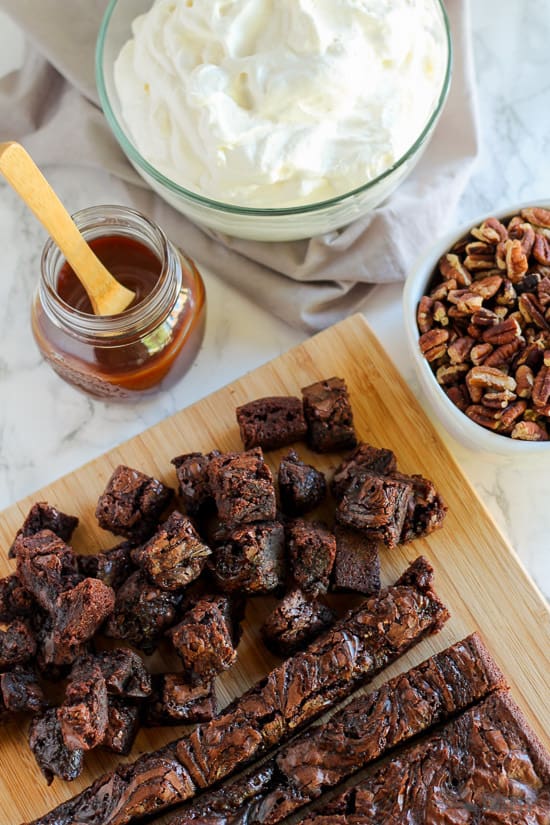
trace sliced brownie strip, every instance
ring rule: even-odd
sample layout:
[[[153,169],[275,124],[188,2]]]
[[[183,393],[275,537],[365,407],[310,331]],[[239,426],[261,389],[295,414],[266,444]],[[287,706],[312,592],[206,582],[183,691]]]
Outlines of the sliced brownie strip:
[[[380,561],[378,549],[378,541],[369,538],[357,531],[337,524],[335,529],[336,547],[336,554],[333,572],[333,586],[335,591],[349,591],[358,592],[368,596],[380,591]]]
[[[275,489],[272,474],[264,459],[261,447],[242,453],[231,453],[214,457],[209,464],[209,479],[220,519],[232,525],[275,519],[276,503]]]
[[[55,507],[50,505],[46,502],[37,502],[32,506],[21,527],[18,531],[7,555],[11,558],[15,557],[16,545],[19,539],[31,536],[45,529],[49,530],[55,534],[65,542],[69,542],[72,535],[80,520],[77,517],[65,514]]]
[[[199,515],[213,499],[208,470],[209,465],[212,458],[219,456],[220,452],[215,450],[205,455],[199,452],[193,452],[175,457],[171,462],[175,467],[179,485],[179,494],[184,504],[185,510],[189,515]]]
[[[157,674],[154,679],[155,688],[153,694],[147,702],[144,711],[144,724],[148,726],[189,724],[209,721],[216,715],[216,699],[212,682],[193,686],[185,675],[180,673]]]
[[[346,385],[344,379],[334,377],[329,379],[315,383],[302,389],[304,410],[308,433],[308,443],[313,450],[321,453],[338,451],[355,447],[357,441],[353,424],[353,416]]]
[[[80,750],[71,750],[67,748],[63,739],[56,709],[52,708],[48,710],[41,716],[34,718],[29,729],[29,745],[41,770],[49,786],[52,782],[55,775],[67,781],[72,781],[82,773],[84,752]]]
[[[340,524],[362,531],[369,538],[381,541],[389,547],[395,547],[400,539],[412,492],[412,486],[410,482],[388,476],[382,476],[370,473],[365,473],[353,479],[347,488],[336,511],[336,521]]]
[[[303,514],[317,507],[324,500],[326,493],[326,482],[324,474],[311,465],[304,463],[295,451],[291,450],[280,462],[278,474],[278,482],[281,505],[283,512],[288,515],[295,516]]]
[[[266,450],[274,450],[305,438],[307,430],[302,401],[298,398],[289,396],[259,398],[236,408],[236,415],[241,437],[245,450],[260,447]]]
[[[230,783],[201,797],[170,825],[183,825],[197,820],[222,825],[228,822],[251,823],[267,822],[274,825],[398,745],[424,732],[501,687],[505,679],[477,634],[473,634],[462,641],[431,657],[419,665],[387,682],[371,693],[359,696],[321,725],[314,726],[298,736],[268,761]],[[386,820],[367,820],[383,823],[395,822],[390,818]],[[429,821],[415,818],[414,823]]]
[[[550,755],[546,752],[508,692],[501,689],[463,714],[427,739],[402,751],[366,780],[349,789],[304,822],[313,825],[334,820],[333,815],[359,816],[376,825],[389,822],[399,825],[432,821],[470,823],[504,823],[511,825],[529,825],[548,822],[550,815]]]
[[[128,466],[119,465],[114,471],[98,501],[96,509],[96,516],[100,527],[135,541],[142,541],[152,534],[165,508],[173,495],[173,490],[158,480]]]
[[[219,588],[224,592],[251,595],[274,592],[284,584],[286,566],[285,561],[285,533],[283,525],[276,520],[243,526],[232,531],[225,542],[214,548],[213,554],[209,562],[209,567]]]
[[[153,583],[164,589],[175,590],[186,586],[197,578],[202,571],[211,550],[202,540],[190,519],[175,510],[147,542],[131,552],[132,559],[147,575]]]
[[[298,519],[289,524],[287,530],[287,544],[291,576],[298,587],[306,593],[313,595],[318,595],[327,591],[336,553],[336,541],[333,533],[329,531],[323,522],[309,522]]]
[[[361,442],[353,451],[339,466],[335,471],[331,483],[331,491],[338,502],[342,497],[350,483],[353,479],[365,472],[377,473],[383,475],[391,475],[397,471],[397,462],[395,454],[389,449],[375,447],[367,443]]]
[[[294,653],[308,644],[333,623],[336,617],[334,612],[327,606],[316,600],[307,598],[301,591],[296,589],[287,594],[278,604],[266,620],[262,628],[262,635],[266,644],[272,651],[285,657]]]
[[[200,599],[184,616],[182,621],[168,632],[168,636],[172,642],[193,684],[203,684],[211,682],[214,677],[230,667],[236,661],[237,655],[233,639],[233,625],[229,601],[225,596]]]
[[[81,820],[93,818],[94,825],[125,825],[136,815],[159,814],[163,809],[191,798],[199,791],[224,778],[280,743],[354,691],[426,635],[437,632],[447,619],[449,613],[432,590],[432,567],[421,556],[406,571],[394,586],[367,600],[312,643],[305,651],[286,660],[212,721],[198,726],[190,735],[103,776],[81,793],[35,821],[34,825],[70,825]]]

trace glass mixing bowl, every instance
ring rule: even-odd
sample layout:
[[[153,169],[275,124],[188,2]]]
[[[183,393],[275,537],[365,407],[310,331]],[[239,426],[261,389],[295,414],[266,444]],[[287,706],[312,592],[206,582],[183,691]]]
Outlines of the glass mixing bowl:
[[[306,205],[282,208],[254,208],[216,201],[185,188],[168,178],[146,160],[138,150],[122,118],[121,107],[114,81],[114,63],[124,43],[132,36],[131,21],[151,8],[152,0],[111,0],[101,25],[96,50],[96,78],[100,100],[108,123],[121,147],[134,167],[155,192],[172,206],[194,221],[224,234],[262,241],[285,241],[312,237],[340,228],[363,216],[384,200],[409,174],[419,159],[433,132],[444,105],[449,90],[452,60],[452,51],[449,24],[442,0],[435,0],[441,19],[446,51],[446,71],[438,99],[423,129],[408,149],[395,163],[376,178],[352,190],[334,198]]]

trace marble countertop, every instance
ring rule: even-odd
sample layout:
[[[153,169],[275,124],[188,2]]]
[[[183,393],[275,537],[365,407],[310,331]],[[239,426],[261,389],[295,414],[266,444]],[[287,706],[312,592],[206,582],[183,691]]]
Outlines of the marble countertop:
[[[113,405],[91,400],[64,384],[41,360],[29,329],[29,304],[39,268],[38,261],[44,233],[10,189],[0,183],[0,273],[4,299],[0,304],[1,347],[0,352],[0,508],[9,504],[298,343],[306,336],[271,316],[225,285],[214,273],[205,273],[210,304],[204,346],[187,376],[171,391],[130,406]],[[482,155],[456,214],[447,216],[448,225],[465,222],[479,214],[519,202],[550,198],[550,167],[544,160],[550,133],[548,70],[549,14],[545,4],[522,4],[489,0],[471,5],[482,139]],[[548,460],[539,458],[507,460],[476,455],[441,433],[458,462],[542,591],[550,597],[550,474],[547,470]],[[375,288],[365,315],[407,381],[416,389],[412,360],[406,348],[401,311],[401,286],[393,285]],[[69,172],[48,169],[49,178],[71,211],[102,200],[91,184],[84,192]],[[22,36],[0,11],[0,75],[15,66],[22,57]]]

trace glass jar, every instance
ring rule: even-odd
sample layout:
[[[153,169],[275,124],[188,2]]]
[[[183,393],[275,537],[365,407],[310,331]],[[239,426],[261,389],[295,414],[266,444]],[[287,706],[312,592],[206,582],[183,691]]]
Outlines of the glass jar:
[[[91,246],[112,240],[114,246],[132,245],[144,259],[158,258],[158,276],[142,299],[117,316],[98,316],[77,308],[60,294],[61,276],[68,266],[61,252],[51,239],[46,242],[41,259],[41,275],[32,306],[32,326],[34,337],[44,358],[62,379],[92,396],[117,400],[129,400],[172,386],[187,371],[199,350],[204,332],[206,309],[204,284],[196,266],[175,247],[157,225],[135,210],[119,206],[98,206],[83,210],[72,216],[77,226]],[[135,284],[127,281],[125,285],[135,289]]]

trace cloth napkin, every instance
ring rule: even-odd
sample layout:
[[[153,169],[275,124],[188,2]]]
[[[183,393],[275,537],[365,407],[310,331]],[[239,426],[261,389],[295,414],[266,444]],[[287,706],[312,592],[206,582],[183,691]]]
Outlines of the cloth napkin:
[[[105,175],[103,203],[120,202],[121,180],[127,206],[131,204],[158,222],[185,253],[210,269],[264,308],[294,325],[311,330],[320,329],[364,307],[373,284],[402,281],[421,249],[445,229],[468,179],[478,148],[468,0],[447,0],[454,47],[453,81],[445,109],[430,143],[412,174],[380,207],[345,228],[307,240],[284,243],[265,243],[226,237],[198,227],[151,192],[124,157],[99,108],[94,76],[94,52],[97,33],[108,0],[0,0],[0,6],[23,28],[27,36],[26,58],[22,69],[0,80],[0,140],[20,140],[45,172],[50,164],[72,167],[82,181],[83,192],[88,178]]]

